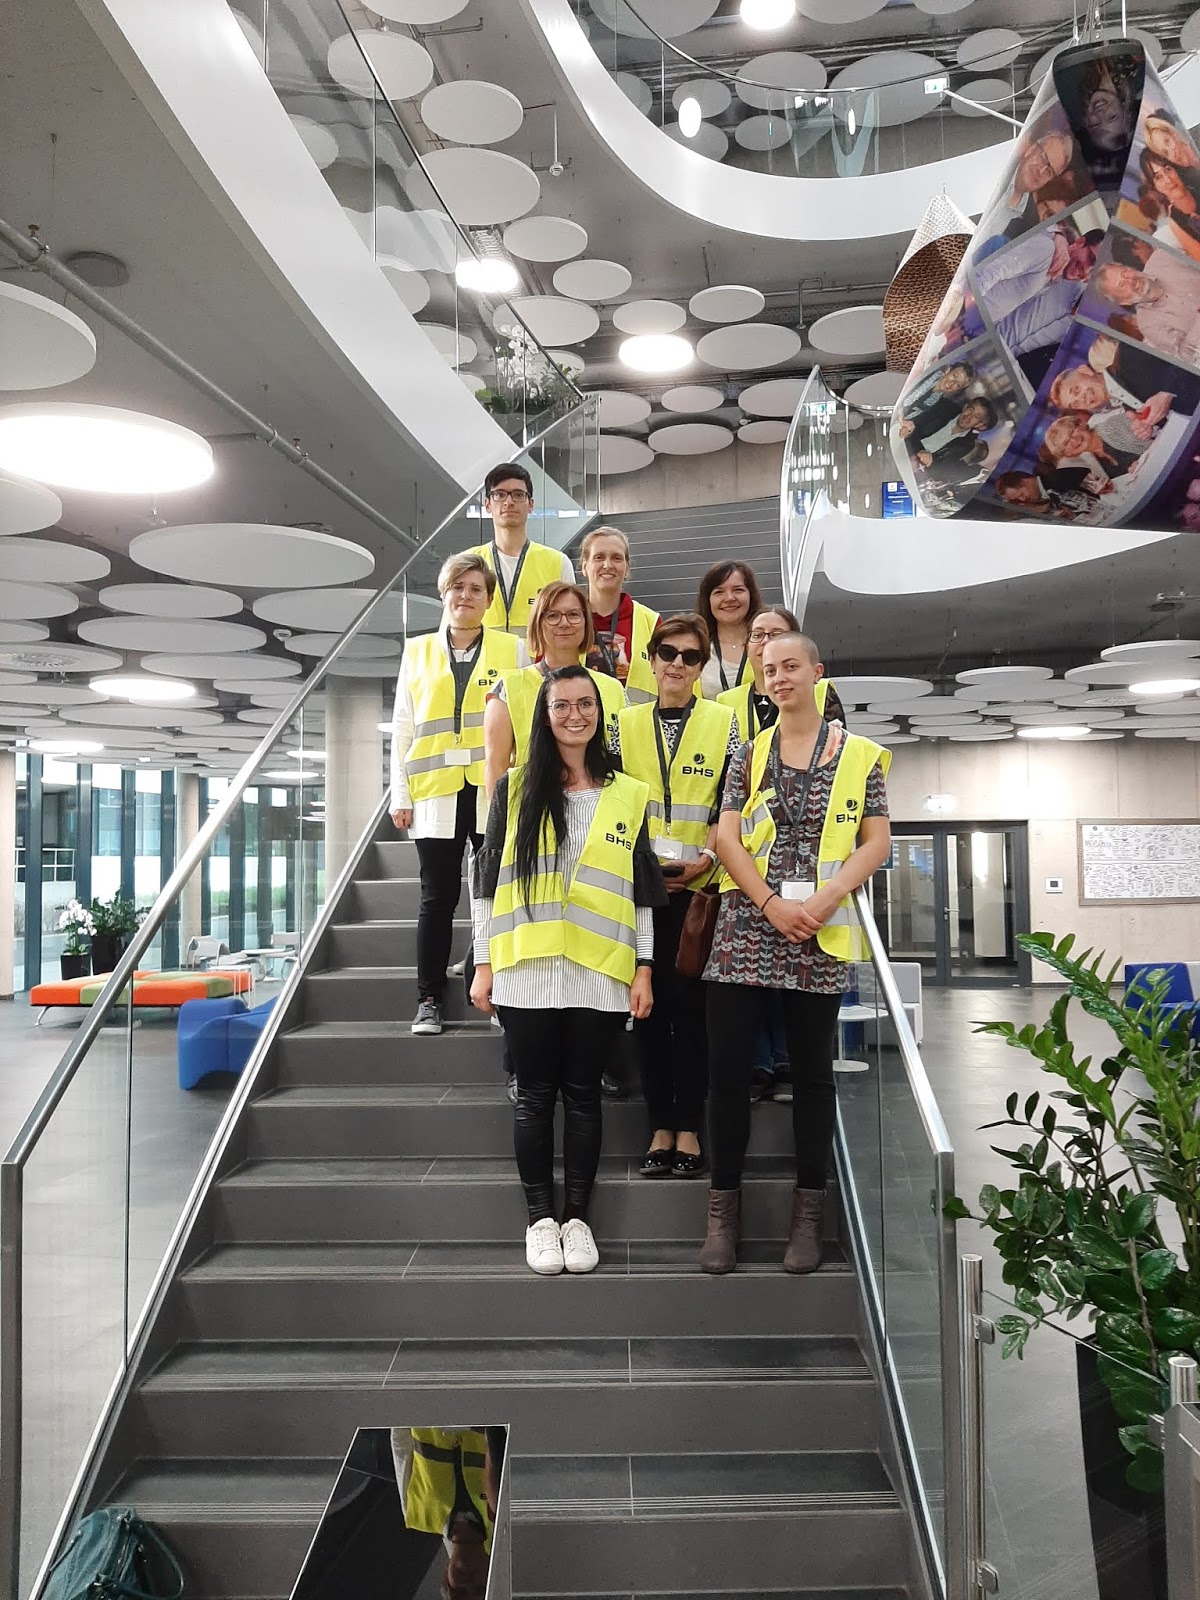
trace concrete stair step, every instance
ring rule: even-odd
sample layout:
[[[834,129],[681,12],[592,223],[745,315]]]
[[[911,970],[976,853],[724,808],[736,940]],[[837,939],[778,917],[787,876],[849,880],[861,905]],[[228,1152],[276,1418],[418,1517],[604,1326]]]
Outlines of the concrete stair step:
[[[326,947],[328,964],[333,968],[367,966],[414,966],[417,958],[417,919],[413,917],[335,923],[330,927]],[[467,952],[471,936],[470,918],[457,918],[454,923],[452,962],[461,959]]]
[[[418,915],[421,895],[419,878],[414,866],[411,876],[374,878],[366,877],[356,879],[349,888],[339,912],[340,920],[350,922],[390,919],[413,919]],[[465,915],[470,901],[464,887],[458,905],[458,914]]]
[[[349,1080],[359,1084],[393,1085],[399,1083],[502,1084],[502,1034],[485,1019],[450,1023],[440,1036],[412,1036],[410,1022],[356,1021],[309,1023],[281,1035],[276,1045],[279,1087],[318,1086]]]
[[[309,975],[304,986],[305,1020],[312,1022],[339,1021],[377,1021],[411,1022],[415,1014],[419,998],[415,966],[343,966]],[[474,1019],[480,1015],[468,1004],[463,978],[451,974],[447,980],[443,1003],[443,1017],[454,1020]]]

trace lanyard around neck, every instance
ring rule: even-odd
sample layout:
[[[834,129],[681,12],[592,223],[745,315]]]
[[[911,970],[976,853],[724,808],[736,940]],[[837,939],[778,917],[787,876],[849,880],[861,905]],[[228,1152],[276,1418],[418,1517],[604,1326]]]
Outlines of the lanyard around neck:
[[[476,642],[465,659],[459,660],[455,653],[451,631],[447,630],[446,643],[454,684],[454,731],[457,740],[461,734],[463,706],[467,689],[482,650],[485,631],[481,628]]]
[[[492,540],[491,549],[494,570],[505,612],[505,629],[510,625],[512,605],[515,599],[524,563],[530,547],[527,538],[514,568],[511,591],[506,585],[501,564],[501,556],[496,541]]]
[[[772,741],[771,758],[775,768],[774,775],[775,798],[789,828],[796,832],[802,826],[808,798],[815,775],[828,741],[829,726],[823,719],[816,736],[810,761],[801,781],[799,800],[795,813],[790,811],[784,798],[782,781],[779,724],[775,725],[776,733]]]
[[[674,760],[682,747],[686,726],[696,703],[693,698],[683,710],[683,715],[679,720],[678,731],[674,748],[669,759],[666,750],[659,707],[656,703],[653,709],[653,721],[656,745],[663,789],[663,813],[666,832],[670,835],[672,824],[672,803],[670,777]]]
[[[748,647],[744,645],[741,658],[733,686],[728,681],[725,670],[724,659],[721,652],[719,638],[716,651],[719,673],[723,691],[727,691],[732,687],[737,687],[741,682],[748,658]]]

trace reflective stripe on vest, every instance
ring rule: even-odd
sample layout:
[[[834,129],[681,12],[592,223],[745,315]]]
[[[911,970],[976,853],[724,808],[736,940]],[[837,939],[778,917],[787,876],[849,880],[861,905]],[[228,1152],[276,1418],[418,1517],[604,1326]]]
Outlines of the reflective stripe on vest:
[[[405,1522],[410,1529],[442,1536],[453,1512],[457,1498],[455,1466],[458,1465],[471,1500],[482,1519],[485,1535],[485,1549],[490,1545],[491,1516],[488,1510],[485,1484],[486,1436],[478,1430],[466,1429],[456,1431],[428,1428],[412,1428],[413,1453],[404,1509]]]
[[[862,737],[846,733],[843,740],[818,847],[817,887],[827,884],[856,847],[862,817],[867,779],[877,761],[886,777],[891,761],[891,752]],[[761,731],[753,740],[750,767],[749,797],[741,815],[741,840],[764,881],[767,877],[770,853],[776,839],[776,828],[768,803],[775,790],[762,787],[777,726]],[[818,944],[827,953],[845,961],[869,960],[869,951],[850,895],[844,898],[817,934]],[[721,873],[721,892],[737,887],[727,873]]]
[[[456,739],[454,718],[455,686],[443,632],[422,636],[410,641],[406,649],[413,654],[408,679],[414,704],[414,735],[403,762],[414,802],[454,794],[467,782],[481,787],[484,781],[483,744],[484,700],[502,672],[516,667],[518,647],[517,639],[493,629],[484,629],[482,645],[463,699],[460,734]],[[468,765],[447,765],[446,753],[455,748],[467,748],[472,758]]]
[[[526,903],[515,873],[515,840],[521,793],[520,768],[509,777],[507,827],[490,928],[490,952],[492,969],[502,971],[524,960],[560,955],[629,985],[636,969],[636,918],[633,877],[633,851],[646,811],[647,785],[620,773],[598,793],[596,809],[571,885],[565,890],[556,852],[548,850],[545,837]]]
[[[515,765],[521,765],[526,761],[535,703],[544,678],[539,665],[504,673],[505,695],[513,731]],[[592,672],[591,676],[596,686],[602,709],[606,742],[611,745],[618,715],[627,702],[619,681],[602,673]]]
[[[720,693],[716,698],[716,703],[729,706],[733,709],[741,742],[745,743],[761,729],[751,730],[750,704],[755,691],[753,681]],[[831,680],[822,678],[815,684],[815,697],[818,710],[824,715]]]
[[[656,621],[656,614],[651,610],[634,600],[630,663],[625,686],[626,702],[631,706],[656,700],[658,689],[649,655],[648,646]]]
[[[526,635],[529,611],[540,590],[548,584],[561,580],[563,567],[562,552],[529,540],[515,593],[511,597],[511,610],[507,617],[499,574],[495,592],[483,619],[485,626],[524,639]],[[481,556],[489,567],[495,571],[490,543],[473,548],[468,553]]]
[[[672,813],[670,836],[682,846],[681,860],[697,861],[708,839],[712,814],[719,802],[719,788],[733,717],[732,709],[712,701],[695,700],[680,736],[683,748],[677,745],[670,766]],[[619,717],[622,768],[648,786],[649,796],[646,810],[648,830],[652,840],[666,834],[663,782],[654,727],[654,703],[627,708]],[[711,872],[693,879],[689,887],[702,889],[709,880]]]

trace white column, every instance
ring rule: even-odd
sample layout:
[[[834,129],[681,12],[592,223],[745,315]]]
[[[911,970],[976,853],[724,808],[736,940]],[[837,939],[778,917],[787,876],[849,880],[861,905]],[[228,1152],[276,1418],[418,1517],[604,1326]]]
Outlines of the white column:
[[[330,676],[325,693],[325,885],[328,893],[379,802],[384,780],[381,688],[379,681]]]
[[[16,757],[13,751],[0,751],[0,999],[10,999],[14,993],[13,974],[15,951],[15,857],[16,835]]]
[[[176,862],[181,861],[185,852],[198,833],[200,825],[200,780],[198,774],[178,772],[176,776]],[[179,957],[182,964],[190,940],[201,934],[201,889],[202,863],[198,863],[180,893]]]

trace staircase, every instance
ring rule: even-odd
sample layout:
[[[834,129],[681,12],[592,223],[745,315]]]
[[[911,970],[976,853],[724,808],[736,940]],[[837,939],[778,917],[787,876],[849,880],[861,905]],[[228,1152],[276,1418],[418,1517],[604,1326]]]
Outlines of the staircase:
[[[356,1426],[509,1422],[515,1594],[526,1596],[764,1595],[801,1600],[899,1600],[916,1591],[909,1520],[889,1473],[884,1408],[861,1347],[858,1287],[840,1246],[836,1196],[828,1203],[826,1265],[807,1279],[779,1271],[789,1192],[790,1112],[770,1104],[757,1107],[745,1194],[746,1264],[728,1279],[705,1278],[694,1266],[706,1208],[704,1183],[640,1180],[635,1167],[646,1137],[641,1103],[606,1103],[603,1161],[592,1214],[602,1265],[592,1277],[535,1278],[523,1264],[525,1213],[512,1155],[512,1112],[505,1100],[497,1031],[467,1014],[460,982],[448,988],[449,1029],[439,1038],[411,1039],[418,884],[414,846],[382,836],[366,846],[204,1204],[98,1468],[93,1501],[128,1501],[162,1528],[186,1566],[189,1597],[287,1596]]]

